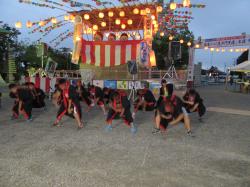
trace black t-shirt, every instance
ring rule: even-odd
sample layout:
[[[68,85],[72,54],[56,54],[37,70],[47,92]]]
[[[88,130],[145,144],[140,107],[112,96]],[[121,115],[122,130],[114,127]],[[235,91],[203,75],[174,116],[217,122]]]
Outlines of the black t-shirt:
[[[130,103],[126,95],[124,95],[120,94],[120,100],[117,102],[121,104],[122,108],[126,109],[130,109]],[[115,102],[114,100],[113,93],[110,97],[110,103],[112,103],[113,107]]]
[[[146,90],[145,94],[143,96],[145,101],[149,103],[155,103],[156,101],[156,100],[153,94],[150,90]]]
[[[17,92],[17,93],[19,100],[23,101],[24,102],[32,101],[33,100],[33,96],[30,90],[31,89],[25,88],[19,88]]]
[[[172,97],[168,99],[169,107],[172,109],[171,112],[166,112],[165,107],[166,107],[166,103],[167,103],[164,98],[158,106],[158,109],[160,113],[164,114],[168,113],[172,113],[170,114],[175,118],[176,118],[181,114],[184,112],[182,110],[183,104],[182,100],[178,97],[179,96],[173,95]]]

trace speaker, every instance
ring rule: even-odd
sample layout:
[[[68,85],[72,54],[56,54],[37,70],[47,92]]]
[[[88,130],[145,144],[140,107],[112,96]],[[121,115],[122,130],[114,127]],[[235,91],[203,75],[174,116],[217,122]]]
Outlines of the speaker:
[[[131,60],[127,62],[128,70],[128,72],[132,75],[138,74],[136,73],[138,72],[136,60]]]

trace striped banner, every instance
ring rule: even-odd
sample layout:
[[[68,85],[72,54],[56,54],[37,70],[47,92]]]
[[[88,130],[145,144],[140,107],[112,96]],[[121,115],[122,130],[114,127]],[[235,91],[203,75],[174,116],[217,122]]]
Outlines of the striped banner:
[[[116,41],[103,41],[99,42],[93,41],[87,41],[83,40],[82,43],[82,62],[85,64],[94,65],[100,67],[111,67],[125,64],[130,60],[138,60],[140,57],[140,44],[141,40]]]
[[[42,78],[38,77],[26,77],[25,80],[26,82],[30,82],[34,83],[36,88],[40,88],[41,89],[45,92],[47,93],[50,92],[50,86],[51,88],[50,82],[51,84],[51,79],[47,77]]]

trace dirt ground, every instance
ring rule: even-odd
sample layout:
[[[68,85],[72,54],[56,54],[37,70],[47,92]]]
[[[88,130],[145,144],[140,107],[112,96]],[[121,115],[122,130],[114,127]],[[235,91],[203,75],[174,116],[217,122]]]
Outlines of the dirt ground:
[[[29,123],[21,119],[14,121],[10,120],[12,100],[4,96],[0,116],[0,187],[44,187],[48,186],[59,187],[114,186],[169,187],[250,187],[250,116],[229,114],[225,112],[207,112],[203,123],[199,122],[196,115],[191,115],[194,138],[187,136],[182,125],[171,127],[166,135],[155,135],[151,134],[153,123],[153,112],[145,113],[139,112],[135,121],[138,126],[138,131],[136,135],[131,134],[128,128],[119,119],[113,123],[115,127],[111,133],[104,132],[105,120],[100,108],[95,108],[89,113],[84,113],[85,129],[77,130],[74,121],[68,118],[64,118],[62,128],[52,128],[51,125],[55,119],[56,109],[48,102],[47,110],[34,110],[33,122]],[[241,110],[250,113],[250,95],[227,92],[220,86],[211,86],[198,89],[204,99],[206,106]]]

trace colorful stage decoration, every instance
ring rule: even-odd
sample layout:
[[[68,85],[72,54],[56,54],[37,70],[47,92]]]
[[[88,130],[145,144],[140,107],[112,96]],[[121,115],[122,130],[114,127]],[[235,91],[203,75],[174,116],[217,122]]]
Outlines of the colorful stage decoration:
[[[87,64],[88,64],[100,67],[111,67],[125,64],[130,60],[134,60],[138,61],[140,54],[140,44],[141,40],[116,41],[105,41],[101,42],[91,41],[84,41],[83,39],[82,44],[82,63]]]
[[[44,42],[46,36],[50,35],[54,30],[61,29],[65,30],[58,33],[56,38],[52,39],[49,43],[55,47],[60,46],[64,40],[71,38],[74,45],[72,53],[72,63],[77,64],[81,57],[83,64],[89,64],[100,67],[110,67],[118,65],[126,64],[128,60],[135,60],[149,68],[156,65],[154,52],[152,49],[152,40],[155,35],[165,36],[164,35],[173,37],[179,33],[188,29],[189,23],[193,20],[192,13],[192,8],[205,8],[204,4],[193,4],[191,0],[179,0],[173,3],[163,2],[164,3],[153,0],[144,1],[140,0],[92,0],[83,2],[79,0],[18,0],[22,3],[34,6],[60,10],[64,13],[63,14],[41,19],[40,21],[28,21],[24,24],[19,21],[16,22],[16,27],[20,28],[25,24],[28,29],[33,29],[28,33],[42,33],[38,40]],[[183,41],[183,45],[187,45],[191,41]],[[73,33],[71,30],[73,27]]]

